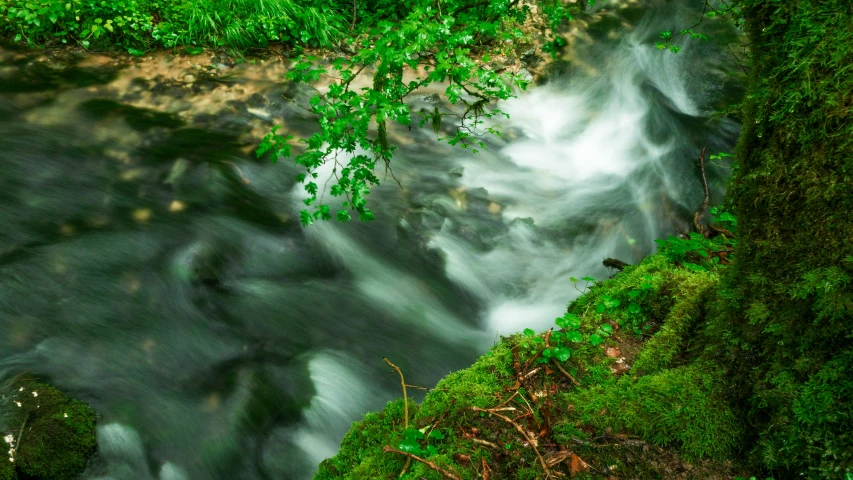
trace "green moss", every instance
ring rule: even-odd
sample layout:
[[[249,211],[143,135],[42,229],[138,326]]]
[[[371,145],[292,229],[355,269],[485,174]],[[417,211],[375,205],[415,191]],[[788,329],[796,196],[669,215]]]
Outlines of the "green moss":
[[[89,458],[95,453],[96,447],[95,427],[96,415],[93,409],[86,404],[71,398],[53,387],[30,379],[22,379],[12,383],[3,397],[0,409],[4,428],[14,436],[16,444],[15,463],[17,470],[29,478],[51,480],[70,480],[76,478],[84,469]]]
[[[671,275],[667,280],[672,286],[670,296],[675,302],[666,316],[660,329],[643,347],[642,351],[638,354],[634,363],[634,373],[640,375],[655,373],[671,366],[678,355],[682,354],[685,341],[691,329],[703,315],[704,307],[718,282],[718,275],[708,272],[692,272],[682,271],[675,275]]]
[[[609,429],[620,432],[631,432],[652,443],[662,446],[677,446],[689,457],[701,457],[724,458],[730,454],[740,435],[740,430],[735,415],[715,393],[720,381],[719,376],[694,365],[665,371],[640,378],[636,382],[626,377],[611,385],[582,390],[568,397],[567,401],[574,406],[578,421],[595,426],[600,430]]]
[[[577,380],[578,386],[554,369],[549,373],[538,363],[530,363],[526,371],[539,370],[512,400],[516,379],[513,364],[515,351],[523,365],[545,346],[541,335],[527,333],[506,338],[469,368],[449,375],[427,394],[421,407],[411,405],[410,427],[426,430],[438,422],[445,438],[422,440],[421,448],[435,447],[427,459],[465,479],[477,479],[483,460],[491,467],[494,478],[541,479],[542,471],[535,454],[515,428],[498,417],[471,409],[504,406],[531,431],[550,421],[552,441],[577,451],[585,461],[600,465],[618,465],[626,478],[667,478],[688,458],[720,459],[731,453],[741,434],[734,413],[717,393],[722,383],[719,373],[697,360],[698,354],[685,354],[704,323],[705,306],[718,281],[718,272],[694,271],[676,265],[664,255],[655,255],[592,288],[568,308],[581,319],[581,332],[588,335],[606,321],[626,325],[600,346],[586,341],[572,343],[572,356],[561,365]],[[403,437],[402,401],[395,401],[378,414],[369,414],[349,431],[337,456],[322,463],[317,479],[397,478],[405,462],[405,456],[383,452],[382,446],[398,447]],[[606,345],[620,346],[629,357],[639,349],[632,377],[615,375],[611,368],[616,360],[604,354]],[[708,478],[723,471],[721,479],[731,473],[727,464],[708,461],[686,478]],[[639,436],[638,443],[598,442],[588,429]],[[424,464],[412,462],[406,478],[443,478]],[[600,309],[599,305],[607,299],[623,299],[621,307]],[[638,337],[630,327],[638,323],[655,327]],[[546,400],[532,401],[531,393],[555,389]],[[477,438],[492,443],[487,447],[464,435],[477,429]],[[654,443],[667,449],[645,453]],[[578,478],[601,478],[591,471]],[[640,448],[643,458],[635,456],[634,447]],[[632,301],[641,308],[627,310]]]
[[[0,480],[15,480],[18,478],[15,470],[14,463],[10,462],[6,457],[0,457]],[[5,444],[4,448],[8,446]]]
[[[393,473],[401,470],[405,462],[401,457],[385,454],[381,448],[386,445],[397,445],[402,438],[404,423],[404,403],[402,398],[389,403],[380,413],[369,413],[360,421],[355,423],[343,439],[339,453],[335,456],[322,462],[314,479],[321,480],[334,479],[397,478]],[[409,401],[410,415],[418,410],[416,403]]]
[[[439,416],[450,407],[450,403],[455,401],[454,408],[465,408],[473,406],[484,408],[493,406],[498,396],[504,392],[503,388],[514,384],[514,374],[512,368],[512,358],[511,347],[505,342],[501,342],[469,368],[450,374],[439,382],[433,390],[429,392],[417,417],[422,418],[429,418]]]
[[[626,266],[623,271],[605,282],[601,282],[592,286],[587,293],[575,300],[568,308],[569,312],[579,315],[583,315],[595,311],[596,306],[606,297],[620,299],[626,307],[629,301],[628,292],[635,290],[643,292],[641,296],[637,298],[637,303],[644,307],[644,312],[650,320],[661,319],[672,303],[669,298],[660,295],[662,285],[665,283],[667,272],[675,271],[676,267],[664,255],[651,255],[642,260],[638,265]],[[617,318],[624,319],[627,313],[623,308],[608,314]]]
[[[503,341],[488,354],[482,357],[470,368],[448,375],[427,394],[422,405],[417,405],[413,400],[409,401],[410,426],[419,429],[433,424],[444,414],[444,424],[453,425],[452,419],[461,419],[468,425],[470,417],[475,416],[469,407],[476,406],[483,408],[495,406],[499,394],[506,393],[503,389],[514,381],[511,363],[511,348]],[[343,439],[340,451],[336,456],[323,462],[315,478],[319,480],[334,479],[396,478],[405,463],[405,457],[383,452],[382,447],[388,445],[397,448],[404,436],[403,400],[399,399],[389,403],[380,413],[368,413],[361,422],[356,422]],[[429,441],[440,450],[437,454],[430,456],[430,460],[440,465],[453,465],[452,454],[456,452],[477,450],[473,443],[447,429],[445,439]],[[435,472],[420,464],[412,464],[409,470],[413,478],[435,478]]]
[[[853,430],[853,418],[844,413],[849,396],[849,379],[826,374],[847,361],[844,357],[853,345],[849,332],[853,309],[853,231],[853,113],[853,76],[841,73],[853,63],[853,2],[846,0],[765,1],[746,0],[744,13],[753,53],[750,90],[744,105],[744,127],[737,150],[737,171],[728,194],[738,220],[736,260],[721,283],[709,341],[718,343],[712,354],[728,368],[727,377],[737,383],[730,394],[746,407],[743,420],[753,427],[744,447],[753,450],[753,460],[787,476],[842,477],[842,472],[853,473],[850,455],[840,455],[837,441]],[[803,420],[795,405],[811,404],[815,376],[821,376],[823,395],[836,400],[833,410],[823,410],[827,421]],[[803,439],[814,441],[805,449]]]

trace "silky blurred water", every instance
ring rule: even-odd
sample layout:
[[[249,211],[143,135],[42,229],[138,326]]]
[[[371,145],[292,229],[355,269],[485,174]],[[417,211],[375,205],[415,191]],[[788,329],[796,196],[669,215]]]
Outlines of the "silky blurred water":
[[[444,375],[469,365],[502,335],[528,328],[547,328],[577,294],[569,277],[609,277],[601,261],[609,256],[633,263],[654,250],[653,240],[684,230],[703,197],[696,161],[700,150],[730,151],[740,127],[710,113],[738,99],[738,83],[721,72],[733,66],[722,46],[685,40],[678,55],[653,49],[657,32],[694,23],[698,13],[688,1],[602,5],[547,84],[534,87],[501,106],[512,118],[501,123],[507,138],[488,140],[489,149],[477,155],[439,143],[432,131],[392,131],[392,137],[404,141],[393,167],[404,188],[389,179],[370,196],[379,219],[371,224],[325,224],[303,229],[296,220],[302,196],[289,161],[270,164],[251,155],[259,137],[276,121],[295,132],[310,132],[312,121],[280,98],[310,95],[310,91],[281,83],[279,67],[268,64],[212,65],[230,72],[217,80],[205,78],[189,59],[166,59],[128,66],[68,59],[65,66],[34,61],[24,52],[3,51],[0,60],[0,361],[0,378],[28,371],[91,403],[100,412],[99,450],[84,479],[308,479],[319,461],[333,454],[350,423],[399,395],[398,384],[381,358],[388,357],[404,370],[408,383],[431,386]],[[726,168],[709,167],[713,202],[721,200]],[[181,63],[183,82],[170,82],[166,66]]]

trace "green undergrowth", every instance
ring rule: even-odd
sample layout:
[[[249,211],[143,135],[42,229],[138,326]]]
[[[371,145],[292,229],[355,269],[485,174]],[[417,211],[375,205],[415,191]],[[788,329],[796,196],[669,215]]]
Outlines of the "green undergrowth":
[[[721,380],[711,366],[691,365],[665,370],[659,373],[637,378],[623,377],[613,384],[600,385],[567,395],[566,401],[572,406],[582,423],[596,426],[600,430],[610,429],[614,431],[635,433],[638,437],[660,446],[678,445],[685,456],[691,460],[706,457],[725,459],[732,451],[741,432],[736,418],[726,404],[715,396],[715,390]]]
[[[104,1],[72,0],[0,0],[0,33],[31,46],[58,44],[79,44],[88,48],[111,48],[117,45],[137,55],[156,47],[192,46],[227,46],[241,49],[262,46],[274,41],[313,46],[330,46],[351,30],[353,2],[326,0],[311,2],[300,0],[126,0]],[[360,26],[371,20],[373,15],[390,13],[381,10],[383,2],[367,2],[363,0],[356,2],[361,9]]]
[[[853,182],[853,74],[853,1],[841,0],[782,2],[748,0],[743,2],[754,56],[751,69],[752,85],[744,103],[743,128],[736,153],[738,164],[729,192],[739,224],[737,260],[722,283],[712,324],[718,344],[714,355],[726,359],[729,370],[727,377],[736,382],[735,394],[752,427],[744,448],[751,450],[752,459],[780,477],[821,479],[853,477],[853,378],[850,374],[852,338],[850,330],[853,307]]]
[[[90,406],[66,395],[53,387],[29,378],[20,378],[5,386],[0,397],[0,432],[4,438],[3,446],[10,452],[0,462],[0,479],[69,480],[77,478],[84,470],[88,460],[96,452],[96,414]]]
[[[545,477],[538,456],[516,425],[533,437],[544,460],[553,462],[552,471],[584,478],[606,478],[617,473],[619,478],[666,478],[683,474],[685,478],[733,478],[737,472],[730,462],[742,433],[734,412],[718,393],[724,380],[717,367],[704,362],[690,347],[703,332],[705,304],[717,285],[720,266],[698,271],[679,265],[661,252],[603,282],[591,286],[556,322],[564,327],[540,334],[529,331],[503,339],[470,368],[448,375],[429,392],[419,406],[409,400],[410,426],[406,430],[402,399],[395,400],[379,413],[369,413],[348,432],[337,455],[321,464],[316,480],[397,478],[406,463],[406,455],[384,451],[384,447],[410,452],[461,479],[483,478],[482,469],[487,468],[491,478],[533,479]],[[425,463],[413,460],[402,478],[446,478]],[[499,415],[515,420],[515,426]]]

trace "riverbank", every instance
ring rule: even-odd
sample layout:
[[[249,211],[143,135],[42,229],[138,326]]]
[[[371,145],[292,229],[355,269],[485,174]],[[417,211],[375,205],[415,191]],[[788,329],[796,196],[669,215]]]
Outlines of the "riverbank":
[[[476,479],[610,478],[729,479],[748,473],[733,460],[743,431],[734,412],[721,395],[726,381],[714,365],[699,360],[700,353],[691,349],[705,333],[707,307],[724,267],[701,271],[674,263],[660,252],[594,286],[570,305],[553,330],[537,334],[531,330],[504,338],[470,368],[448,375],[428,392],[423,402],[395,400],[379,413],[370,413],[347,433],[337,456],[323,462],[315,479],[395,478],[405,470],[411,478]]]

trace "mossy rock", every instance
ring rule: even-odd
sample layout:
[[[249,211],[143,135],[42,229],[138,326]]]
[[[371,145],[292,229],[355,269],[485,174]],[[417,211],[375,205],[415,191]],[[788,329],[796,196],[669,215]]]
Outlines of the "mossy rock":
[[[16,473],[25,478],[40,480],[70,480],[78,477],[84,470],[88,460],[96,451],[96,413],[89,405],[74,399],[51,386],[29,378],[23,378],[15,381],[6,387],[0,400],[0,426],[4,436],[13,435],[16,450],[14,454],[14,470],[0,466],[0,480],[17,478]]]
[[[14,463],[10,462],[8,458],[4,457],[0,457],[0,480],[15,480],[18,478],[15,470]],[[8,446],[8,445],[4,443],[4,446]]]

